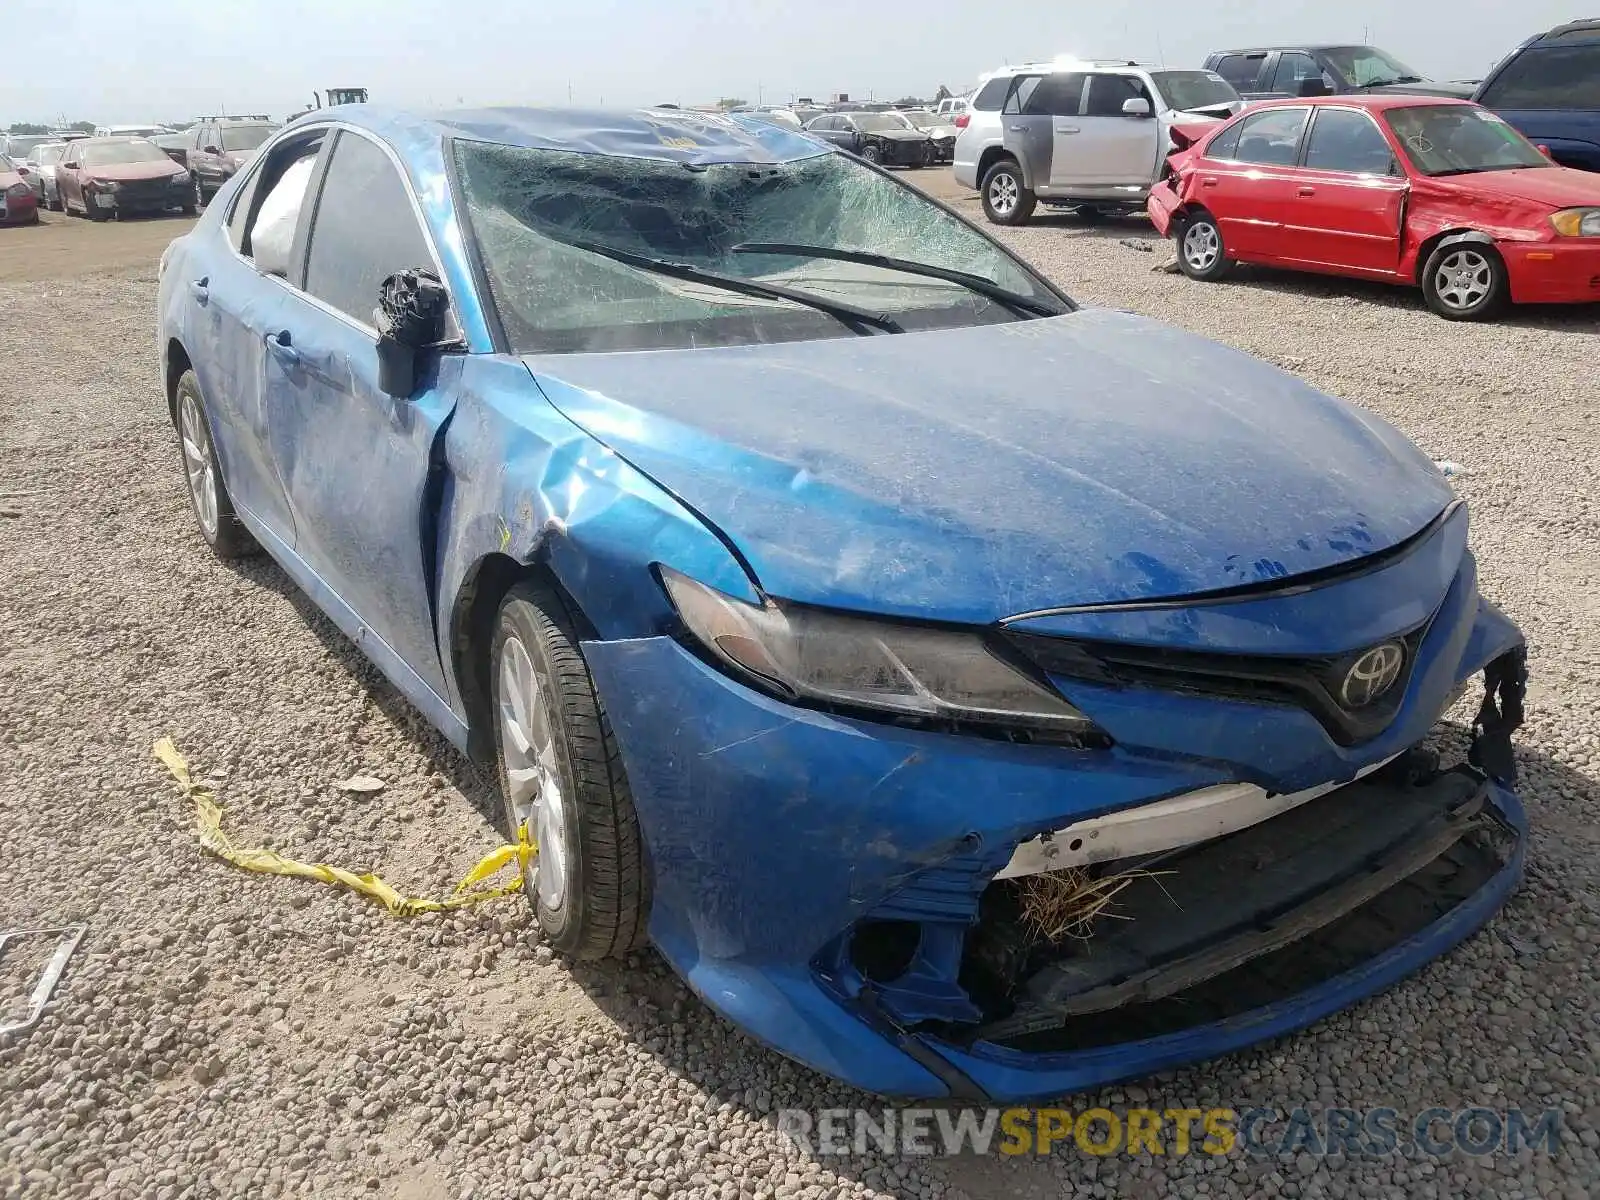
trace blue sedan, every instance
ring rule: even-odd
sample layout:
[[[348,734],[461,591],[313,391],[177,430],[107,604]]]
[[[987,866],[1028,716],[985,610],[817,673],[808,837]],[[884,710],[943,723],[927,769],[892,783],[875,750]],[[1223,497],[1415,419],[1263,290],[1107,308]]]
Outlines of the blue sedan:
[[[1161,1070],[1299,1028],[1397,980],[1481,927],[1522,877],[1527,831],[1511,752],[1527,675],[1521,634],[1478,590],[1465,509],[1431,462],[1388,424],[1248,356],[1128,313],[1082,308],[973,225],[876,168],[804,135],[758,120],[670,111],[489,110],[424,118],[363,106],[312,112],[278,132],[162,259],[157,317],[166,390],[199,531],[220,558],[266,551],[456,746],[498,769],[507,833],[537,843],[527,891],[547,942],[573,958],[615,956],[652,942],[707,1003],[782,1053],[876,1093],[898,1097],[1039,1098]],[[1442,713],[1483,677],[1470,738],[1434,737]]]

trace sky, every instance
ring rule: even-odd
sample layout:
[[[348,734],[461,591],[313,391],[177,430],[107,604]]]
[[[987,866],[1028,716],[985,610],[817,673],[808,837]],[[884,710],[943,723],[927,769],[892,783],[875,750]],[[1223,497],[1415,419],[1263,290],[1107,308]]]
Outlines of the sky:
[[[0,128],[17,121],[89,120],[104,124],[175,120],[221,111],[285,115],[309,104],[314,88],[366,86],[374,102],[422,108],[509,104],[637,105],[711,103],[724,96],[776,104],[843,91],[862,99],[931,94],[940,83],[962,93],[987,69],[1029,59],[1127,57],[1176,67],[1201,65],[1206,53],[1252,43],[1369,41],[1429,78],[1478,78],[1524,38],[1579,15],[1574,0],[1319,0],[1238,0],[1216,5],[1165,3],[1086,4],[1071,0],[877,0],[723,0],[570,0],[559,5],[533,0],[183,0],[76,0],[4,0],[6,46],[0,73]]]

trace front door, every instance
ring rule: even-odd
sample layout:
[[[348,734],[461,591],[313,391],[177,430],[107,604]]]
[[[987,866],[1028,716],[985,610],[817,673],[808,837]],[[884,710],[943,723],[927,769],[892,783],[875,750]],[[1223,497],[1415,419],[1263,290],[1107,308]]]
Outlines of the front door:
[[[336,134],[305,244],[301,294],[265,338],[265,386],[271,449],[295,516],[297,553],[351,611],[358,621],[357,643],[377,637],[440,697],[447,691],[435,635],[432,554],[436,546],[427,490],[441,433],[453,409],[458,360],[443,355],[436,370],[424,373],[414,396],[398,399],[379,390],[374,316],[381,284],[387,276],[413,267],[438,271],[435,254],[396,161],[374,140],[347,129]]]
[[[1075,139],[1076,144],[1065,181],[1076,187],[1148,189],[1155,177],[1160,143],[1159,123],[1153,118],[1157,102],[1138,76],[1112,73],[1090,75],[1081,118],[1076,122],[1082,130]],[[1122,112],[1125,101],[1143,97],[1148,107],[1145,116],[1131,116]]]
[[[1360,110],[1318,107],[1307,134],[1302,168],[1296,176],[1287,253],[1307,263],[1355,272],[1393,274],[1399,267],[1402,212],[1407,186],[1391,146],[1370,115]]]
[[[1033,188],[1052,180],[1053,133],[1051,117],[1032,104],[1033,96],[1046,76],[1039,74],[1017,75],[1012,81],[1001,111],[1004,148],[1017,160],[1027,181]]]

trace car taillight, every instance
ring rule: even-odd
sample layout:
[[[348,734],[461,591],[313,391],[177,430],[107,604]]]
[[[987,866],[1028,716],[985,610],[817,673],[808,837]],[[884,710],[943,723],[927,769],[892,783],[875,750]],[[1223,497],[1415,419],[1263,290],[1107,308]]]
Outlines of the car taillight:
[[[970,115],[963,113],[956,116],[954,120],[955,127],[959,129],[964,129],[968,127],[970,120]]]

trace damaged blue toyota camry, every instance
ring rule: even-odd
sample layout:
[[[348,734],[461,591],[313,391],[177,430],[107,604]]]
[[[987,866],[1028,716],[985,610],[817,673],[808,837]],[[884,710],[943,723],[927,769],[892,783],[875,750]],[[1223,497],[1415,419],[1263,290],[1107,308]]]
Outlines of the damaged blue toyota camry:
[[[673,111],[485,110],[421,117],[361,106],[312,112],[281,130],[161,260],[158,352],[198,528],[219,557],[266,551],[457,747],[498,770],[507,833],[536,843],[526,889],[547,942],[574,958],[618,955],[651,942],[708,1005],[783,1054],[883,1096],[1028,1100],[1147,1074],[1298,1029],[1394,982],[1484,925],[1522,877],[1527,832],[1511,747],[1527,676],[1522,635],[1478,590],[1465,508],[1430,461],[1387,423],[1246,355],[1129,313],[1080,307],[988,235],[877,167],[773,124]],[[1447,707],[1480,686],[1470,739],[1433,736]]]

